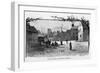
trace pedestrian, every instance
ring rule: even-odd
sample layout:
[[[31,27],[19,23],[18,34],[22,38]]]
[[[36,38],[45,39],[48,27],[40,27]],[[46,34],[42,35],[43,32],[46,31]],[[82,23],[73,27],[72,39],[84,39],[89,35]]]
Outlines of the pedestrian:
[[[72,50],[72,43],[70,41],[69,46],[70,50]]]
[[[63,45],[63,42],[61,40],[61,45]]]

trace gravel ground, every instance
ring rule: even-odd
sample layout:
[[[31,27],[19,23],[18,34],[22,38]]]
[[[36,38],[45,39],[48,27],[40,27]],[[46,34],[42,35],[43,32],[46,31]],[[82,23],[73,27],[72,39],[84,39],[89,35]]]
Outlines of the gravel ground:
[[[45,48],[45,50],[43,51],[32,51],[27,53],[27,56],[32,57],[50,57],[54,56],[52,57],[57,56],[73,56],[78,55],[83,56],[88,54],[89,52],[88,46],[88,42],[72,42],[72,49],[74,50],[69,50],[69,44],[61,45],[59,47],[53,48]]]

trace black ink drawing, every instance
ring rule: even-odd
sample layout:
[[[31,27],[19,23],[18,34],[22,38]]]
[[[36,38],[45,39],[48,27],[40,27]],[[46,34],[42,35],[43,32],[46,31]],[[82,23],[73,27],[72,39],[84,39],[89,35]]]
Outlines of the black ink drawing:
[[[26,33],[26,57],[46,57],[63,56],[75,56],[77,55],[81,56],[88,55],[89,53],[89,43],[90,45],[89,39],[90,29],[89,24],[90,26],[89,18],[90,20],[90,15],[88,14],[80,14],[64,13],[42,12],[26,11],[25,13],[25,17]]]

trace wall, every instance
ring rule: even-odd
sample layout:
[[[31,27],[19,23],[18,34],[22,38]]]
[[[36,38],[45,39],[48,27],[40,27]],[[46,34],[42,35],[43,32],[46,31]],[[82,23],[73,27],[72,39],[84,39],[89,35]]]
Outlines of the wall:
[[[98,15],[97,16],[98,20],[98,24],[94,25],[93,31],[94,29],[95,33],[92,33],[95,35],[90,35],[93,37],[92,41],[94,41],[94,49],[95,47],[98,51],[97,52],[97,58],[98,56],[97,62],[98,66],[90,65],[92,66],[74,67],[65,68],[67,67],[61,67],[53,69],[54,68],[47,68],[46,70],[44,69],[45,70],[40,70],[28,71],[31,73],[81,73],[79,72],[84,73],[100,73],[99,68],[100,70],[100,53],[99,55],[100,49],[100,45],[99,47],[100,41],[100,26],[99,22],[100,24],[99,18],[100,20],[100,2],[99,2],[100,0],[15,0],[18,1],[29,2],[33,2],[33,4],[38,5],[51,5],[62,6],[66,6],[68,4],[81,5],[88,6],[93,5],[91,6],[95,6],[99,9],[97,11]],[[10,69],[10,61],[11,55],[10,57],[11,53],[11,43],[10,45],[11,41],[11,19],[10,21],[11,17],[11,13],[10,15],[11,11],[10,12],[11,6],[10,8],[11,4],[11,0],[1,0],[0,3],[0,73],[12,73],[12,71]],[[25,72],[24,73],[25,73],[29,72],[27,71]],[[22,73],[24,72],[20,72]]]

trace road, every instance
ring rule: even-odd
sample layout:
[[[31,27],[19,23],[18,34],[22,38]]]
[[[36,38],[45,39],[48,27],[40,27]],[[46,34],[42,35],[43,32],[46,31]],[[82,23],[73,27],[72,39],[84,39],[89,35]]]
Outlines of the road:
[[[68,56],[72,55],[70,56],[81,55],[87,55],[89,50],[88,47],[88,42],[73,42],[72,40],[72,50],[69,50],[69,44],[59,45],[59,47],[53,48],[45,48],[45,50],[43,51],[32,51],[28,53],[28,56],[31,57],[43,57],[43,56],[47,57],[51,56],[49,57],[54,56]]]

